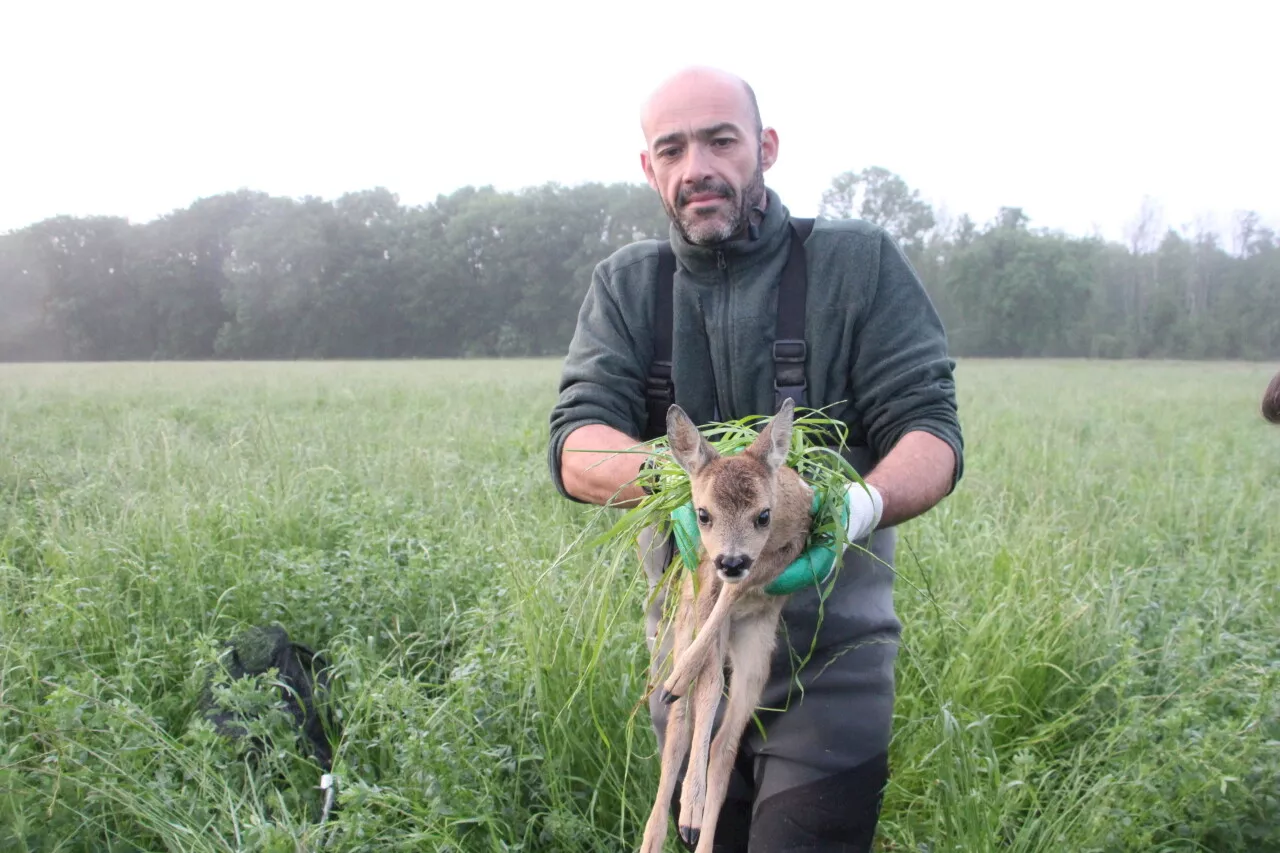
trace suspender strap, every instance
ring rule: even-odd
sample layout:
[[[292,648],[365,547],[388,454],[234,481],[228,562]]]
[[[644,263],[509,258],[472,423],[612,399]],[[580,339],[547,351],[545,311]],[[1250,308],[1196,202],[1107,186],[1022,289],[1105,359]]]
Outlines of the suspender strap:
[[[674,385],[672,377],[672,344],[674,275],[676,263],[674,254],[669,242],[663,241],[659,247],[659,264],[654,323],[654,353],[646,383],[647,425],[641,440],[646,441],[665,435],[667,411],[675,399]]]
[[[804,243],[813,229],[814,219],[793,219],[789,254],[778,291],[777,328],[773,350],[775,370],[775,412],[785,398],[790,397],[797,406],[806,406],[807,383],[804,370],[807,357],[807,347],[804,336],[807,276]],[[646,429],[640,440],[647,441],[666,434],[666,411],[675,400],[672,364],[673,291],[676,262],[669,241],[659,243],[659,265],[654,318],[654,352],[645,388],[647,415]]]
[[[804,244],[812,229],[813,219],[793,219],[790,250],[779,287],[776,321],[777,325],[773,353],[775,368],[775,412],[781,405],[783,400],[789,397],[797,407],[805,406],[807,383],[804,370],[807,357],[807,346],[804,338],[807,278]]]

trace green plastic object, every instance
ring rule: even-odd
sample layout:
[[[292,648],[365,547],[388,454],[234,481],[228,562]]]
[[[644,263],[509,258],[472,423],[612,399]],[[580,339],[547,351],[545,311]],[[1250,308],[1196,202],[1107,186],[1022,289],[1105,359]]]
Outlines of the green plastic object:
[[[692,500],[672,511],[672,517],[677,547],[685,567],[690,570],[695,570],[698,563],[697,553],[700,543],[700,534]]]
[[[825,535],[816,540],[772,582],[764,587],[765,592],[772,595],[783,595],[790,594],[809,585],[819,585],[828,578],[835,563],[836,555],[831,536]],[[700,543],[700,533],[692,501],[672,510],[673,531],[679,553],[686,569],[695,570],[698,564],[698,550]],[[811,513],[816,515],[821,507],[821,495],[815,490]],[[847,525],[849,513],[847,493],[842,522]]]

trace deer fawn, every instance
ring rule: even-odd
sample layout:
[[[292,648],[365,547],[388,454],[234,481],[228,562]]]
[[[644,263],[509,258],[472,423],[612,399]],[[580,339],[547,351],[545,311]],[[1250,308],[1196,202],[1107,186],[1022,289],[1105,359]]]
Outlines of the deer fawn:
[[[681,837],[700,853],[709,853],[741,736],[766,684],[780,615],[787,596],[767,594],[763,589],[803,551],[811,526],[812,488],[785,463],[792,433],[793,404],[788,398],[749,447],[738,456],[720,456],[679,406],[671,405],[666,419],[671,455],[690,478],[693,505],[698,518],[702,546],[696,573],[684,573],[674,623],[672,672],[663,685],[662,701],[672,705],[666,729],[658,794],[645,831],[641,853],[661,853],[677,775],[687,755],[689,762],[681,797],[678,825]],[[732,674],[726,711],[714,741],[710,738],[724,683],[723,666],[727,658]],[[693,682],[692,698],[685,696]]]

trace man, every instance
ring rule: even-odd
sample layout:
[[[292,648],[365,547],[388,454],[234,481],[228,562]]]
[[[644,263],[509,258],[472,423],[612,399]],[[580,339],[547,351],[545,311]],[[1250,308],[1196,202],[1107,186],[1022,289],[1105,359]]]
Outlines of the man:
[[[838,851],[869,850],[887,777],[897,643],[901,627],[892,602],[893,526],[923,513],[952,491],[961,475],[963,448],[944,330],[918,278],[894,242],[879,228],[860,221],[819,222],[804,244],[807,275],[805,337],[808,345],[806,407],[821,408],[849,425],[850,458],[875,495],[856,488],[851,537],[877,556],[849,550],[827,600],[816,586],[794,593],[783,613],[783,630],[761,706],[759,715],[767,735],[749,725],[716,836],[717,851]],[[779,284],[791,243],[790,214],[762,177],[778,158],[778,135],[762,125],[753,92],[744,81],[718,70],[691,67],[666,80],[645,103],[640,119],[646,142],[640,164],[671,219],[670,240],[678,262],[673,291],[673,376],[677,401],[698,424],[775,412],[773,352]],[[659,243],[643,241],[622,248],[596,267],[563,368],[559,399],[550,417],[549,466],[560,494],[578,502],[629,506],[644,495],[635,481],[646,455],[613,453],[635,447],[646,422],[645,380],[652,355]],[[652,542],[644,563],[651,590],[669,564],[670,542]],[[655,693],[649,707],[660,742],[667,714]],[[661,601],[646,614],[650,647],[654,642]]]

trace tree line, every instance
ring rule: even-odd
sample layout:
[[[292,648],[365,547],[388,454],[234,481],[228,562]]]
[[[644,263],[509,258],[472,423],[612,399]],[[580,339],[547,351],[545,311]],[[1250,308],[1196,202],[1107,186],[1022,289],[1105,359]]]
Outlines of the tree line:
[[[0,361],[558,356],[565,351],[594,265],[612,251],[639,238],[667,236],[667,221],[655,195],[645,184],[592,184],[571,187],[549,184],[510,193],[468,186],[423,206],[406,206],[383,187],[334,198],[283,198],[245,190],[200,199],[188,207],[142,225],[109,216],[51,218],[0,237]],[[883,226],[896,238],[919,273],[947,327],[956,356],[1243,359],[1280,359],[1280,239],[1252,213],[1238,214],[1229,246],[1212,230],[1159,229],[1152,207],[1144,205],[1123,243],[1035,228],[1021,208],[1003,208],[988,222],[945,217],[891,171],[874,167],[837,176],[822,197],[821,216],[863,218]]]

